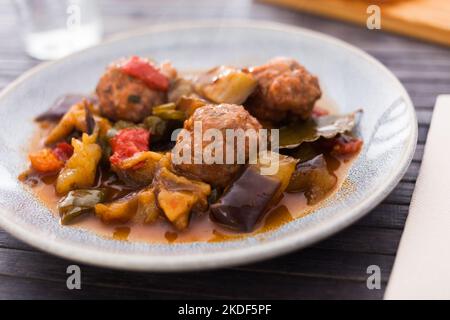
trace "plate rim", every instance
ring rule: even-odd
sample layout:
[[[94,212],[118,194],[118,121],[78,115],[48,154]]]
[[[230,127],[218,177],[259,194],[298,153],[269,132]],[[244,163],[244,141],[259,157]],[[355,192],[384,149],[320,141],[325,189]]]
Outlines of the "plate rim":
[[[377,190],[357,205],[350,208],[347,215],[325,220],[317,226],[301,234],[295,234],[279,239],[259,242],[256,246],[252,246],[248,248],[234,248],[206,254],[198,253],[190,253],[177,256],[156,255],[152,254],[144,255],[119,252],[103,252],[100,256],[98,249],[87,248],[65,242],[59,243],[50,237],[43,238],[28,232],[26,228],[4,218],[9,210],[0,209],[0,226],[11,235],[35,248],[54,255],[84,264],[123,270],[143,271],[173,272],[202,270],[234,266],[240,264],[245,264],[279,256],[295,250],[301,249],[321,240],[325,239],[352,224],[364,216],[377,205],[394,189],[405,173],[413,157],[417,142],[418,130],[417,116],[412,102],[408,93],[397,77],[385,66],[379,61],[364,51],[342,40],[320,32],[300,27],[282,23],[259,20],[242,20],[238,19],[218,20],[207,19],[198,21],[189,20],[163,24],[151,25],[119,33],[109,37],[97,45],[69,55],[58,60],[41,63],[27,71],[4,88],[0,93],[0,102],[6,95],[35,74],[49,67],[66,61],[76,56],[97,48],[132,37],[165,31],[183,29],[213,27],[234,28],[249,28],[270,29],[278,31],[308,35],[346,49],[356,54],[371,64],[375,65],[394,81],[407,107],[412,113],[414,123],[409,138],[406,151],[404,152],[397,171],[383,187]]]

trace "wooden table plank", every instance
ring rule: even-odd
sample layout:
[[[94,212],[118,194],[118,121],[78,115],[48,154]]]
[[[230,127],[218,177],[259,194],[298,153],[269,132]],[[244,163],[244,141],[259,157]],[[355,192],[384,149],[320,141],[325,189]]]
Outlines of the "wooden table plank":
[[[106,35],[133,28],[159,23],[206,18],[220,18],[261,19],[287,23],[308,28],[326,33],[354,44],[377,58],[398,76],[410,94],[417,111],[419,126],[419,143],[412,163],[402,181],[386,199],[364,218],[342,232],[308,249],[256,264],[223,270],[182,274],[167,274],[133,273],[82,266],[84,287],[80,292],[70,291],[65,288],[65,269],[70,262],[37,251],[0,230],[0,298],[150,298],[270,298],[287,298],[291,299],[310,298],[361,298],[374,299],[381,298],[391,270],[420,165],[434,103],[437,95],[444,92],[450,92],[450,50],[445,48],[377,31],[370,31],[347,24],[315,17],[246,0],[230,0],[226,2],[203,0],[192,2],[169,0],[163,2],[139,0],[124,1],[118,0],[101,0]],[[22,48],[19,37],[10,37],[17,32],[18,25],[10,2],[0,2],[0,88],[4,87],[22,73],[39,62],[26,56]],[[372,264],[381,266],[383,286],[381,290],[368,290],[365,285],[365,269]]]
[[[205,296],[188,295],[185,293],[178,293],[154,291],[148,292],[137,289],[103,286],[95,286],[87,284],[82,286],[82,290],[68,290],[64,280],[58,281],[43,279],[37,279],[22,277],[15,277],[0,275],[0,300],[10,299],[33,300],[42,300],[47,299],[58,300],[81,299],[87,300],[100,299],[193,299],[201,299]]]
[[[379,205],[367,215],[354,224],[356,225],[368,227],[386,228],[393,229],[403,229],[408,213],[409,206],[407,205],[392,204],[390,203],[384,202]]]
[[[450,27],[448,23],[450,12],[450,6],[447,0],[419,0],[417,1],[386,1],[377,3],[380,7],[381,13],[381,21],[383,28],[390,31],[423,39],[428,41],[432,41],[450,46]],[[368,1],[340,0],[318,0],[314,1],[304,0],[261,0],[265,2],[288,7],[306,12],[310,12],[324,16],[356,23],[362,26],[366,26],[367,16],[367,8],[374,2]]]
[[[120,289],[125,296],[136,291],[142,292],[143,296],[153,296],[160,293],[183,295],[187,298],[194,297],[232,298],[247,297],[266,299],[275,299],[292,298],[293,293],[299,298],[333,298],[332,294],[345,290],[348,298],[374,298],[380,296],[380,291],[376,292],[366,289],[366,264],[378,264],[388,271],[383,274],[383,286],[385,285],[393,258],[388,256],[379,255],[375,256],[363,255],[358,256],[359,263],[351,265],[355,260],[354,255],[338,254],[334,253],[334,260],[329,260],[332,256],[327,251],[315,252],[311,249],[298,254],[304,255],[305,259],[293,256],[288,261],[286,257],[272,260],[270,265],[266,263],[222,270],[186,273],[182,274],[154,273],[139,273],[108,270],[82,265],[82,286],[101,288]],[[57,291],[65,287],[66,276],[65,271],[70,262],[37,252],[19,251],[8,249],[0,249],[0,260],[2,267],[0,276],[16,277],[37,281],[52,281]],[[337,260],[348,268],[344,269],[337,264],[335,271],[325,268],[328,263]],[[309,292],[302,290],[309,287]],[[343,269],[346,273],[341,275]],[[324,297],[324,291],[328,292]]]

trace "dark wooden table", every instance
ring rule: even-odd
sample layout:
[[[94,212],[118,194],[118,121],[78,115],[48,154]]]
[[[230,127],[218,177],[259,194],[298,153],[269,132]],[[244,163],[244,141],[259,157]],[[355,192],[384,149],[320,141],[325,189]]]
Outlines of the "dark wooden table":
[[[29,298],[36,299],[59,298],[150,298],[248,298],[303,299],[378,299],[382,298],[394,261],[421,161],[434,103],[437,95],[441,93],[450,92],[450,49],[320,18],[246,0],[213,1],[209,0],[187,1],[166,0],[161,2],[144,0],[118,1],[100,1],[107,35],[132,28],[157,23],[191,19],[214,18],[232,18],[261,19],[287,23],[317,30],[347,41],[366,51],[377,58],[396,74],[411,95],[416,108],[419,121],[419,138],[417,150],[410,168],[398,186],[381,204],[363,219],[337,235],[310,248],[275,259],[256,264],[205,272],[165,274],[121,272],[82,265],[82,290],[69,291],[66,287],[66,269],[70,262],[38,251],[0,230],[0,298]],[[16,20],[11,1],[1,0],[0,5],[0,88],[4,87],[22,73],[39,63],[24,54],[18,34],[19,25]],[[366,286],[366,270],[369,265],[379,265],[382,272],[382,289],[369,291]]]

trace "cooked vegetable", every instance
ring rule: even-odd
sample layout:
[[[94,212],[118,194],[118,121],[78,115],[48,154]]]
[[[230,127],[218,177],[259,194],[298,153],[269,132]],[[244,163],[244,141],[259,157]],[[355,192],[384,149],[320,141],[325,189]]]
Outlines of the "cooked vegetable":
[[[321,137],[328,138],[332,138],[341,133],[351,131],[357,123],[357,116],[361,114],[362,110],[357,111],[346,115],[331,115],[318,117],[314,117],[306,121],[300,122],[295,122],[287,126],[281,128],[279,132],[279,139],[280,148],[295,148],[304,142],[310,142],[318,140]]]
[[[85,117],[86,129],[86,133],[90,135],[91,134],[93,133],[96,126],[96,122],[92,113],[91,109],[86,105],[85,106]]]
[[[61,160],[65,162],[66,161],[72,156],[73,152],[73,147],[69,144],[65,142],[59,142],[53,149],[53,153]]]
[[[360,151],[363,143],[361,139],[356,138],[346,134],[341,134],[333,139],[322,141],[322,146],[328,149],[332,154],[345,156],[347,155],[351,155]]]
[[[155,175],[159,162],[162,157],[163,156],[159,153],[148,151],[135,153],[133,156],[124,159],[119,163],[112,163],[111,169],[116,173],[120,180],[131,186],[135,186],[137,187],[150,185]]]
[[[153,115],[157,116],[162,119],[165,120],[172,120],[183,121],[186,119],[186,115],[183,111],[177,110],[176,109],[176,105],[173,103],[170,103],[162,105],[153,108]]]
[[[109,160],[112,154],[112,150],[109,142],[109,138],[107,134],[106,136],[99,138],[97,142],[100,147],[102,151],[101,159],[100,161],[100,165],[106,168],[110,166],[110,162]],[[112,130],[114,129],[110,129],[108,132]]]
[[[217,188],[213,188],[215,189],[212,189],[210,194],[208,198],[208,203],[211,204],[216,203],[219,199],[221,195],[221,193]]]
[[[39,172],[46,173],[57,172],[64,167],[64,162],[56,156],[52,149],[46,148],[37,152],[31,153],[29,155],[30,162],[33,169]]]
[[[61,223],[65,225],[71,223],[73,219],[85,213],[92,212],[95,205],[103,201],[105,197],[105,192],[101,189],[77,189],[69,192],[65,197],[60,200],[58,204],[58,208],[61,218]]]
[[[125,223],[131,220],[135,222],[149,224],[155,221],[159,217],[162,212],[157,205],[154,189],[150,188],[151,189],[145,189],[137,193],[133,193],[109,203],[99,203],[95,205],[95,214],[107,223]]]
[[[153,109],[153,114],[157,115],[159,112],[175,110],[176,108],[176,104],[174,103],[166,103],[168,104],[164,104],[157,106],[156,105]]]
[[[208,104],[205,100],[198,97],[194,95],[189,95],[191,96],[183,96],[178,100],[177,104],[177,108],[185,113],[186,117],[190,117],[195,111],[197,109]]]
[[[258,163],[254,166],[259,170],[260,174],[279,180],[281,184],[279,189],[274,196],[274,201],[278,200],[287,187],[298,162],[298,160],[293,158],[289,156],[283,155],[273,151],[270,151],[265,154],[260,154],[259,156]]]
[[[178,101],[184,96],[188,96],[194,93],[194,87],[192,81],[189,80],[184,78],[177,78],[172,84],[168,94],[168,98],[169,102],[177,103],[178,105]]]
[[[337,181],[337,177],[329,169],[326,161],[323,155],[319,155],[313,159],[298,165],[292,176],[286,191],[291,192],[304,192],[308,204],[313,205],[317,203],[332,191],[336,185]]]
[[[162,212],[157,205],[155,195],[153,187],[152,189],[145,190],[139,193],[137,197],[138,197],[138,205],[136,213],[136,220],[142,220],[146,224],[152,223],[159,217]]]
[[[84,99],[83,101],[72,106],[69,110],[63,117],[54,129],[50,133],[46,139],[46,145],[51,144],[63,140],[67,136],[75,129],[76,129],[82,132],[87,132],[86,115],[86,111],[87,103]]]
[[[103,222],[108,223],[125,223],[132,219],[136,212],[138,204],[138,199],[136,195],[133,194],[113,202],[105,204],[99,203],[95,205],[95,213]]]
[[[158,194],[158,201],[159,205],[164,212],[167,218],[177,229],[181,230],[185,229],[188,225],[189,221],[189,217],[191,210],[195,204],[199,200],[195,194],[189,192],[175,191],[170,191],[163,188]]]
[[[156,177],[155,185],[159,192],[157,198],[159,206],[163,211],[168,220],[179,230],[185,229],[188,226],[191,210],[204,211],[208,208],[208,203],[207,199],[211,192],[211,187],[207,184],[199,181],[191,180],[185,177],[176,175],[168,169],[170,163],[165,156],[161,161],[160,165],[162,166]]]
[[[218,202],[210,206],[210,210],[211,218],[221,224],[232,229],[245,232],[249,232],[254,229],[258,221],[260,221],[280,188],[282,184],[279,180],[273,177],[261,175],[258,166],[249,166],[242,174],[229,188],[219,200]]]
[[[290,156],[294,158],[299,160],[299,162],[304,162],[312,159],[321,154],[322,152],[318,146],[317,148],[317,142],[305,142],[301,144],[301,145],[294,149],[283,149],[283,151],[287,153]]]
[[[266,212],[268,207],[278,201],[281,195],[285,190],[289,184],[292,175],[295,170],[297,160],[271,151],[265,158],[259,160],[257,165],[249,165],[242,175],[233,183],[217,203],[211,205],[211,214],[214,219],[223,224],[233,229],[249,232],[253,230],[258,221],[260,221]],[[276,172],[263,171],[273,167]],[[251,194],[247,190],[254,190]]]
[[[281,184],[277,192],[274,196],[274,200],[278,199],[286,189],[290,182],[291,177],[294,172],[296,168],[297,162],[294,158],[276,153],[271,151],[270,156],[271,160],[270,165],[279,167],[275,174],[271,175],[270,176],[275,178],[279,180]],[[260,164],[259,166],[261,167],[265,166]],[[278,164],[275,163],[278,162]]]
[[[123,129],[130,128],[136,128],[139,126],[135,124],[135,123],[127,121],[122,120],[118,120],[120,121],[115,122],[112,129],[116,130],[117,132]]]
[[[36,121],[46,121],[44,120],[52,121],[56,121],[61,119],[69,110],[74,104],[80,103],[83,99],[87,99],[89,103],[96,103],[96,98],[92,96],[90,97],[82,95],[74,94],[68,94],[57,99],[50,109],[40,115],[36,119]]]
[[[119,131],[110,141],[113,153],[110,159],[112,165],[120,166],[120,164],[123,160],[132,156],[136,153],[149,150],[149,142],[150,136],[148,131],[144,129],[140,128],[127,128]]]
[[[93,118],[95,120],[95,124],[91,122],[90,126],[93,127],[92,133],[97,133],[98,135],[98,139],[103,139],[107,137],[108,130],[109,131],[112,127],[110,121],[105,118],[98,116],[94,115]]]
[[[113,126],[107,130],[105,137],[106,137],[106,141],[109,143],[110,140],[118,134],[121,130],[131,128],[141,128],[146,129],[146,126],[143,124],[136,124],[132,122],[122,120],[118,120],[120,121],[115,122]]]
[[[168,126],[167,121],[163,120],[159,117],[155,116],[148,116],[144,121],[144,125],[149,131],[151,135],[152,139],[152,141],[157,141],[161,139],[166,133],[167,128]]]
[[[112,148],[113,154],[110,158],[111,166],[112,170],[117,173],[117,174],[121,180],[130,185],[137,186],[145,186],[151,183],[155,173],[158,163],[162,156],[162,155],[154,152],[148,151],[149,147],[149,133],[147,130],[140,128],[128,128],[122,130],[111,139],[110,142]]]
[[[150,160],[154,163],[155,167],[156,165],[162,157],[162,154],[150,151],[143,151],[141,152],[136,153],[132,156],[124,159],[120,162],[120,168],[123,169],[138,169],[144,166],[144,162],[148,161],[146,160]]]
[[[72,145],[74,149],[74,153],[66,163],[63,169],[58,176],[56,184],[56,190],[58,194],[65,194],[72,190],[82,188],[86,188],[90,187],[94,184],[97,166],[101,157],[102,151],[99,145],[96,144],[97,134],[90,135],[90,136],[85,133],[82,136],[81,141],[74,138],[72,140]]]
[[[131,58],[123,62],[120,66],[120,70],[126,74],[132,76],[141,80],[151,89],[162,91],[167,91],[169,86],[169,82],[168,78],[164,75],[149,61],[145,59],[141,58],[137,56],[132,56]]]
[[[110,122],[106,119],[98,116],[93,115],[93,105],[88,103],[87,100],[84,100],[77,104],[73,105],[47,137],[45,143],[48,145],[61,141],[71,134],[75,130],[89,134],[93,132],[94,128],[99,131],[99,135],[105,135],[111,126]]]
[[[183,121],[186,119],[186,116],[184,112],[179,110],[171,110],[167,111],[164,111],[156,113],[153,113],[162,119],[164,120],[168,120]]]
[[[249,96],[253,92],[257,85],[257,82],[250,73],[245,72],[241,70],[230,67],[221,66],[213,69],[202,75],[197,80],[196,89],[199,94],[216,103],[242,104]]]
[[[32,168],[37,171],[43,173],[48,173],[57,172],[63,168],[66,161],[70,158],[73,153],[73,149],[72,146],[64,142],[62,142],[57,144],[55,148],[52,149],[48,148],[43,149],[37,152],[31,153],[30,152],[29,157],[31,164]]]

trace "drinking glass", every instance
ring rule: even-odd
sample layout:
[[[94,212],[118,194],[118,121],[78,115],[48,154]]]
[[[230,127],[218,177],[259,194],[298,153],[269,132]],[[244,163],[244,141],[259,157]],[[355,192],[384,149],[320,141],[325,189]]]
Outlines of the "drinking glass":
[[[26,51],[30,56],[42,60],[51,60],[60,58],[71,53],[85,48],[95,44],[101,40],[102,28],[98,6],[96,0],[15,0],[15,4],[19,15],[23,38]]]

